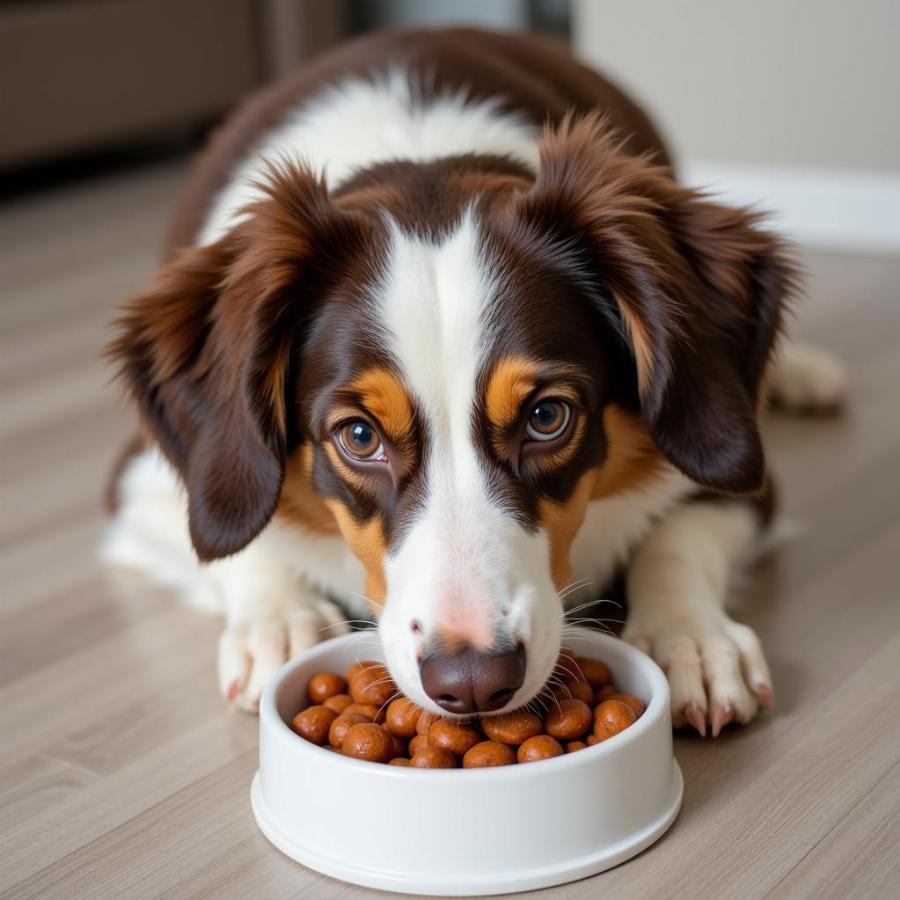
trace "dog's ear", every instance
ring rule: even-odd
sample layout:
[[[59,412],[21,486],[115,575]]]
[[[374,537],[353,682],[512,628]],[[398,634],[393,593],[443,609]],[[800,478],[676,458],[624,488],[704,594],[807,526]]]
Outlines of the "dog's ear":
[[[180,475],[188,495],[190,535],[200,560],[208,561],[240,551],[267,524],[279,501],[286,456],[299,439],[291,391],[304,328],[340,263],[339,255],[357,250],[363,223],[329,203],[324,185],[306,170],[284,165],[258,186],[262,197],[245,210],[241,222],[214,244],[185,249],[163,268],[151,290],[130,300],[117,323],[118,336],[108,348],[150,432]]]
[[[530,239],[543,234],[559,249],[559,258],[576,267],[580,283],[587,283],[604,318],[619,331],[633,355],[642,418],[659,449],[680,470],[700,484],[727,492],[750,492],[762,486],[765,464],[756,415],[764,370],[778,332],[785,302],[794,287],[795,273],[778,238],[758,227],[758,215],[710,203],[699,193],[677,185],[667,170],[622,153],[600,118],[590,116],[580,120],[567,119],[558,129],[547,133],[541,147],[541,162],[534,188],[519,199],[517,215],[526,222]]]

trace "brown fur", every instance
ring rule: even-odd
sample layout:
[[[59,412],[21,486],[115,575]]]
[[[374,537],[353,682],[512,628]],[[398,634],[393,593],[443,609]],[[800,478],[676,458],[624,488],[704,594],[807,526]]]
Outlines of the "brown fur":
[[[651,481],[667,461],[714,491],[751,493],[763,485],[764,459],[756,422],[761,380],[794,276],[778,241],[749,212],[722,207],[675,183],[662,142],[641,112],[611,85],[554,46],[532,38],[454,31],[433,33],[390,32],[346,45],[256,98],[226,125],[198,166],[171,231],[170,258],[153,289],[128,303],[111,350],[150,433],[174,465],[188,489],[191,536],[201,560],[239,551],[263,528],[274,512],[324,531],[339,529],[368,571],[367,592],[377,606],[385,600],[383,557],[423,497],[429,433],[360,309],[378,275],[385,243],[384,212],[411,233],[434,235],[446,232],[473,202],[488,259],[504,286],[483,380],[485,411],[472,422],[493,490],[527,527],[546,527],[552,539],[554,579],[565,582],[569,547],[589,500],[613,496]],[[503,96],[507,107],[547,126],[537,176],[510,159],[474,154],[423,163],[399,160],[362,170],[330,195],[319,178],[301,166],[275,168],[245,221],[212,246],[171,250],[194,239],[212,196],[248,148],[287,108],[337,77],[367,70],[401,62],[432,73],[434,89],[469,87],[474,97]],[[577,409],[569,441],[560,447],[521,449],[519,411],[530,390],[551,373]],[[340,456],[330,438],[335,411],[362,405],[401,452],[398,470],[363,468]]]

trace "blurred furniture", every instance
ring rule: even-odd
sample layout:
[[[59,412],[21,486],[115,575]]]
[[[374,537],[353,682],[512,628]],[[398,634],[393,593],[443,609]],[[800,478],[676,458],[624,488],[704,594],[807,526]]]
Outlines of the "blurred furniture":
[[[251,88],[280,74],[342,33],[343,3],[338,0],[64,0],[31,0],[0,3],[0,166],[5,168],[44,161],[55,157],[163,135],[209,122]]]

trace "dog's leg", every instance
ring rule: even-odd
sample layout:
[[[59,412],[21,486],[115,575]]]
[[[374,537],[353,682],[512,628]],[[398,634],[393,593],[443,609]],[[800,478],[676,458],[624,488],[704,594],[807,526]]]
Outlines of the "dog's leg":
[[[187,498],[173,470],[156,449],[150,449],[133,458],[124,469],[117,488],[118,505],[101,547],[102,554],[109,563],[141,571],[153,581],[174,589],[189,602],[210,612],[224,613],[227,622],[219,645],[219,683],[223,694],[243,708],[255,712],[263,688],[275,671],[291,656],[322,640],[347,630],[341,611],[316,589],[307,585],[290,567],[283,548],[267,530],[240,553],[207,565],[199,564],[187,531]]]
[[[287,660],[320,641],[345,633],[348,629],[341,610],[320,592],[296,576],[276,553],[271,552],[264,533],[240,553],[209,565],[210,575],[217,580],[224,598],[226,622],[219,644],[218,673],[220,690],[225,697],[248,711],[257,711],[261,694],[270,679]]]
[[[634,553],[627,575],[629,618],[623,637],[655,658],[666,673],[670,682],[673,724],[677,727],[688,723],[704,736],[708,725],[714,737],[730,720],[746,723],[756,714],[758,707],[771,708],[773,695],[768,667],[756,634],[748,627],[732,620],[724,610],[730,575],[743,559],[749,557],[761,531],[759,516],[750,504],[737,501],[692,501],[676,509],[656,526]]]
[[[843,407],[848,393],[850,380],[848,370],[842,361],[824,349],[800,343],[784,342],[777,351],[768,372],[768,386],[770,398],[775,405],[788,411],[803,414],[833,414]]]

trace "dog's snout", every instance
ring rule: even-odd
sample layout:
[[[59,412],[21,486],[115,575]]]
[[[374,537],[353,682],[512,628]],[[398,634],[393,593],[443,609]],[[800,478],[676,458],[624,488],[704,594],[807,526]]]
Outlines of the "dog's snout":
[[[504,651],[482,651],[471,648],[452,653],[441,652],[425,657],[420,666],[421,681],[426,694],[446,711],[458,714],[493,711],[502,708],[523,684],[525,676],[525,650],[521,648]]]

